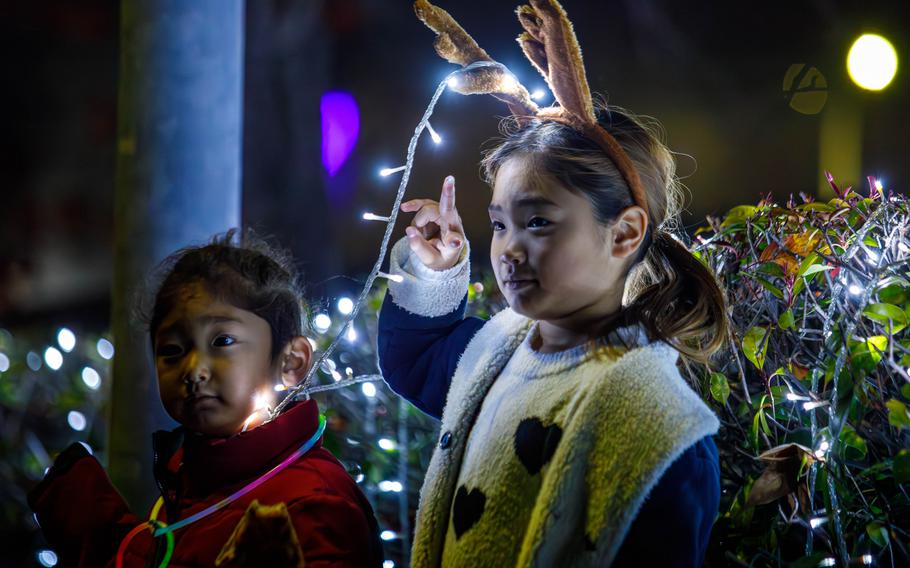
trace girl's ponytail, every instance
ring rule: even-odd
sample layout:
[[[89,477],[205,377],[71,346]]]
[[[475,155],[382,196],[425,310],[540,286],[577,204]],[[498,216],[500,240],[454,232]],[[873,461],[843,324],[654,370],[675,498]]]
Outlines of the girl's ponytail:
[[[652,338],[667,341],[685,356],[693,360],[704,362],[723,345],[727,332],[726,300],[713,274],[672,234],[663,230],[656,230],[644,259],[631,271],[627,292],[632,301],[625,307],[627,317],[634,316],[646,329]]]

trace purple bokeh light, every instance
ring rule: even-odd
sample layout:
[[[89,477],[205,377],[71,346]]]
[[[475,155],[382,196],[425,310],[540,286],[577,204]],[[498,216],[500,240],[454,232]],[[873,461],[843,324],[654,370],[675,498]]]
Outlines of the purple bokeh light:
[[[330,91],[322,95],[320,103],[322,138],[322,162],[329,176],[333,176],[338,172],[350,155],[356,143],[359,132],[359,109],[352,94],[340,91]]]

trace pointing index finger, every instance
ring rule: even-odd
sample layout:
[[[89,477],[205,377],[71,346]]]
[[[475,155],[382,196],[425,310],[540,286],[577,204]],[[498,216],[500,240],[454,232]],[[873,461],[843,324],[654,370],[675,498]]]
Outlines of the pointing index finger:
[[[439,204],[439,209],[441,213],[444,213],[454,211],[455,207],[455,182],[454,177],[450,175],[445,178]]]

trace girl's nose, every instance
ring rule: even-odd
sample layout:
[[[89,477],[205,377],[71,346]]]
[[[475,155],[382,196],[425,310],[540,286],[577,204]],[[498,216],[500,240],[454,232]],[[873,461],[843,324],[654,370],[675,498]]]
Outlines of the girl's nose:
[[[525,261],[525,255],[521,246],[513,240],[504,248],[499,258],[500,262],[509,265],[515,266],[521,264]]]
[[[184,371],[183,382],[188,385],[194,385],[206,381],[210,378],[210,371],[207,364],[203,360],[194,350],[187,357],[187,364]]]
[[[500,257],[500,261],[505,264],[510,265],[516,265],[520,264],[519,258],[515,255],[508,252],[504,252]]]

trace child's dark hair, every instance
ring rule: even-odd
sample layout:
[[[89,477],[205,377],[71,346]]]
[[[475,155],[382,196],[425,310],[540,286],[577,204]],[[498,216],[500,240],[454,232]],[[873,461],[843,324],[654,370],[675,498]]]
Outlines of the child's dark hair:
[[[215,235],[208,245],[183,248],[172,254],[159,265],[155,272],[159,275],[160,283],[152,298],[151,306],[142,309],[144,321],[148,323],[149,335],[154,349],[154,337],[163,319],[173,307],[181,289],[188,284],[201,283],[213,296],[238,308],[252,312],[268,322],[271,332],[271,359],[273,363],[286,344],[295,336],[303,335],[306,327],[304,302],[298,276],[290,256],[286,251],[273,246],[250,230],[232,229],[223,234]]]
[[[642,323],[653,338],[671,342],[684,356],[703,362],[723,344],[727,331],[726,301],[713,273],[691,254],[672,232],[676,228],[681,204],[681,186],[675,174],[675,159],[661,140],[659,127],[647,125],[626,111],[600,103],[597,109],[599,123],[619,142],[635,166],[645,187],[649,214],[649,227],[631,269],[621,321],[634,319]],[[483,177],[491,186],[501,166],[510,158],[520,156],[531,160],[531,165],[589,200],[598,221],[605,226],[613,222],[624,209],[634,205],[628,186],[614,164],[601,148],[576,130],[558,122],[533,119],[523,124],[515,122],[505,124],[505,140],[486,153],[481,163]]]

